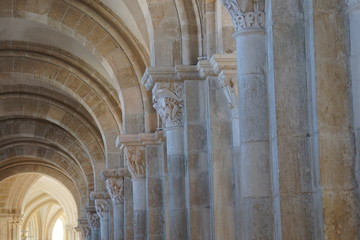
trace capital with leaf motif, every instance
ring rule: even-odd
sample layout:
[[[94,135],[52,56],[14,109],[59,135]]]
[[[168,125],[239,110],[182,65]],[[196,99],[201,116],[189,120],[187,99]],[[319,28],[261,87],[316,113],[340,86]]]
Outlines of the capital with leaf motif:
[[[99,216],[96,211],[88,211],[87,214],[87,219],[89,226],[91,229],[92,230],[98,230],[100,227],[100,220]]]
[[[91,230],[88,224],[88,223],[83,222],[79,224],[75,229],[76,231],[80,232],[81,235],[82,233],[83,238],[88,239],[91,237]]]
[[[181,82],[157,82],[154,86],[152,90],[153,98],[153,106],[164,122],[166,127],[181,126],[183,125],[183,107],[184,109],[183,92],[184,84]]]
[[[108,216],[109,210],[109,204],[108,200],[104,199],[96,199],[95,202],[95,207],[96,211],[100,218],[100,219],[104,219]]]
[[[106,187],[112,200],[113,204],[120,204],[124,202],[124,179],[122,178],[117,178],[111,177],[106,180]]]
[[[118,168],[120,169],[106,169],[102,171],[100,175],[102,179],[105,179],[106,187],[107,190],[114,205],[119,204],[120,204],[124,202],[124,177],[126,177],[130,176],[129,172],[127,169],[123,168]]]
[[[95,200],[95,209],[100,218],[101,219],[105,219],[107,216],[108,218],[109,208],[109,204],[108,199],[110,198],[108,194],[105,192],[91,192],[90,197]]]
[[[264,0],[221,0],[221,1],[230,14],[233,20],[235,32],[240,32],[248,30],[255,30],[264,29],[265,23]]]
[[[125,146],[124,151],[124,155],[128,165],[129,169],[130,172],[133,178],[145,177],[146,175],[145,153],[145,147],[143,146]]]

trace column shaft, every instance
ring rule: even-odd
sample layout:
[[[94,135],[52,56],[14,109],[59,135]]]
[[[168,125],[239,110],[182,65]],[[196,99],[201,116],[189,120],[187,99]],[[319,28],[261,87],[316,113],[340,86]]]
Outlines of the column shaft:
[[[235,34],[237,49],[238,84],[239,88],[240,138],[240,156],[238,170],[240,185],[240,197],[239,201],[240,213],[240,229],[241,239],[273,239],[274,234],[273,205],[272,200],[271,157],[269,135],[269,117],[267,87],[268,88],[265,73],[266,54],[265,49],[265,33],[263,29],[256,30],[246,30]]]
[[[124,240],[124,204],[122,203],[118,203],[120,204],[113,204],[114,218],[114,239],[117,240]]]
[[[166,134],[167,154],[168,185],[169,192],[168,205],[169,223],[168,221],[171,237],[171,239],[185,240],[188,239],[187,222],[186,196],[185,187],[185,173],[184,150],[184,133],[183,127],[172,127],[165,130]]]
[[[134,240],[145,240],[146,238],[146,179],[141,177],[134,177],[136,178],[132,178],[133,190],[133,212]]]

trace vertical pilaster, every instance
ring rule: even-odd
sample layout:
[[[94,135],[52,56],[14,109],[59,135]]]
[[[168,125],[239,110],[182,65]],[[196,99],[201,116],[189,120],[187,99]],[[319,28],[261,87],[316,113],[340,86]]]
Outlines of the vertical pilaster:
[[[271,88],[270,92],[271,126],[271,137],[273,144],[274,161],[277,161],[279,190],[278,194],[281,225],[281,239],[323,239],[321,188],[319,183],[320,171],[318,166],[317,137],[316,95],[312,93],[316,92],[315,84],[313,55],[312,6],[312,1],[284,0],[267,0],[267,23],[266,27],[267,33],[268,55],[268,77]]]
[[[314,9],[314,34],[316,78],[319,136],[319,147],[322,193],[325,239],[360,239],[359,227],[360,221],[360,206],[358,186],[355,168],[358,164],[355,155],[355,147],[353,127],[358,128],[357,104],[355,99],[355,109],[352,107],[351,94],[351,85],[349,63],[349,36],[348,17],[346,13],[346,3],[350,4],[349,12],[350,16],[351,55],[351,64],[353,80],[353,94],[356,99],[357,95],[358,76],[356,72],[360,68],[356,64],[356,53],[358,53],[358,26],[356,9],[359,2],[342,0],[335,3],[324,1],[313,1]],[[353,123],[353,108],[355,119]]]
[[[360,169],[360,33],[359,29],[360,15],[360,3],[355,1],[351,2],[348,7],[349,22],[350,26],[350,59],[352,86],[352,106],[354,121],[353,119],[355,138],[355,162],[353,166],[355,171],[354,172],[356,179],[357,187],[356,192],[359,197]],[[358,212],[357,217],[359,221],[360,215]],[[359,237],[359,233],[357,233]]]

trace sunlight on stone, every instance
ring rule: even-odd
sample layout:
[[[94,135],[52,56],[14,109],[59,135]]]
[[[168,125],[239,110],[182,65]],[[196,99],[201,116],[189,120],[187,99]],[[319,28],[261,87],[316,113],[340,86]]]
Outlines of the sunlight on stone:
[[[52,240],[64,240],[64,229],[63,222],[59,219],[58,219],[55,224],[54,227],[52,235]]]

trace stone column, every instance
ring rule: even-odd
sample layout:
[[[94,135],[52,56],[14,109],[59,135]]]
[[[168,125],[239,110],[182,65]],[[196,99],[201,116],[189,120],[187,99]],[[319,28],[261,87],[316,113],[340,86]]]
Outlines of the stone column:
[[[101,231],[100,232],[100,238],[101,240],[105,240],[109,239],[109,198],[110,198],[108,194],[104,192],[92,192],[91,194],[91,198],[96,201],[95,202],[95,207],[96,211],[100,218],[100,227]]]
[[[173,239],[188,239],[186,199],[186,193],[185,182],[186,178],[185,169],[184,144],[183,111],[184,104],[183,101],[183,90],[184,84],[180,81],[176,81],[172,82],[156,82],[152,90],[154,107],[160,116],[165,126],[167,160],[168,182],[168,217],[169,215],[168,229]]]
[[[145,223],[140,222],[143,227],[139,228],[140,232],[135,235],[142,239],[144,233],[147,239],[157,239],[162,238],[164,228],[163,213],[163,187],[164,179],[162,176],[162,166],[164,161],[162,152],[163,148],[157,146],[163,144],[164,140],[164,136],[162,131],[158,131],[154,133],[127,134],[118,136],[117,145],[124,149],[124,155],[134,183],[134,179],[138,178],[137,183],[143,184],[143,180],[145,180],[146,187],[142,190],[143,186],[134,185],[132,189],[133,197],[133,211],[138,208],[137,213],[133,213],[133,218],[138,222],[137,218],[142,221],[142,213],[145,217]],[[133,228],[136,233],[138,224],[134,224]],[[144,209],[144,213],[141,209]]]
[[[66,238],[68,240],[75,240],[75,230],[74,226],[73,226],[69,224],[67,224],[66,226],[65,224]]]
[[[145,150],[144,146],[125,146],[124,150],[124,154],[128,167],[132,177],[133,191],[133,218],[134,240],[141,240],[146,239],[146,181]]]
[[[79,233],[80,238],[78,239],[83,240],[91,240],[91,230],[88,223],[84,221],[79,221],[79,223],[78,227],[75,228]]]
[[[113,206],[114,228],[114,240],[123,240],[125,235],[124,234],[124,177],[129,176],[128,170],[123,168],[117,169],[106,169],[101,172],[102,178],[105,179],[106,185],[107,190],[111,198]]]
[[[275,227],[272,195],[273,183],[272,178],[270,142],[269,135],[270,130],[269,122],[268,84],[266,76],[266,36],[264,28],[265,22],[264,4],[263,0],[252,1],[252,0],[241,1],[241,6],[237,0],[221,0],[231,15],[233,19],[235,31],[234,37],[236,41],[237,53],[238,86],[239,92],[239,108],[240,156],[238,159],[237,172],[239,175],[240,192],[238,198],[238,203],[240,211],[240,218],[239,229],[240,239],[273,239]]]
[[[8,238],[12,240],[20,240],[21,238],[21,231],[23,216],[22,214],[13,214],[11,220],[10,218],[9,223],[8,228],[9,226]]]
[[[96,209],[90,208],[88,208],[87,211],[87,218],[89,226],[91,230],[91,240],[99,240],[100,238],[99,230],[100,228],[100,220],[99,216],[95,210]]]

